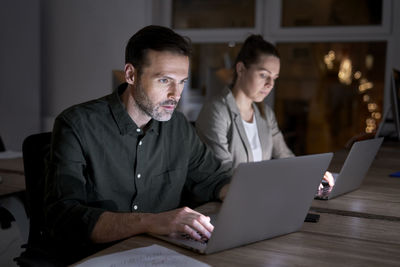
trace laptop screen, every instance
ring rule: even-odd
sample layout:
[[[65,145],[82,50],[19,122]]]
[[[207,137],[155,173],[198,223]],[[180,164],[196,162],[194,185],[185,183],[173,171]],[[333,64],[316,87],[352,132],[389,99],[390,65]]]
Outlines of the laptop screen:
[[[391,102],[393,114],[393,117],[396,128],[398,138],[400,141],[400,71],[395,69],[393,69],[392,75]]]

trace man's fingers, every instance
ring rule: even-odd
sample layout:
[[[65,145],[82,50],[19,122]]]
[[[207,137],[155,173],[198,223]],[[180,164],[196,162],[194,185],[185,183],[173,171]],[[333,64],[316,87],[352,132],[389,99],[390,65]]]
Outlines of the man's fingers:
[[[195,230],[188,225],[184,225],[184,229],[183,232],[189,235],[193,238],[197,240],[201,240],[201,235]]]
[[[181,222],[183,227],[183,232],[187,233],[188,234],[192,237],[198,240],[202,240],[202,237],[206,237],[207,239],[211,237],[211,232],[213,231],[214,227],[210,222],[210,218],[207,216],[202,215],[202,214],[192,210],[186,209]]]
[[[211,237],[211,233],[206,229],[198,222],[197,221],[193,224],[194,226],[192,227],[188,225],[185,225],[185,232],[191,235],[193,239],[202,240],[208,239]]]
[[[206,231],[210,233],[214,230],[214,226],[212,225],[210,221],[210,217],[202,215],[199,219],[200,225],[201,223],[202,227],[204,227]]]
[[[211,232],[213,231],[214,227],[205,216],[201,215],[199,216],[197,216],[190,221],[188,225],[198,234],[199,234],[204,237],[209,238],[211,237]],[[198,239],[197,236],[196,234],[196,239]]]
[[[212,232],[214,228],[210,221],[210,217],[204,215],[187,207],[178,209],[162,213],[155,215],[160,219],[156,221],[156,226],[149,230],[149,232],[160,234],[164,234],[183,233],[187,234],[193,238],[197,240],[203,240],[210,238]]]

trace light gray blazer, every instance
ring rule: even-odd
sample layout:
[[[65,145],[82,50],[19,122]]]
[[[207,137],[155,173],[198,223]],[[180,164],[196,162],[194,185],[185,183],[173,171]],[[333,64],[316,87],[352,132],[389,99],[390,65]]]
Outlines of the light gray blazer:
[[[196,122],[196,129],[199,136],[214,152],[217,158],[221,160],[223,164],[233,165],[231,167],[236,168],[239,163],[253,161],[253,155],[251,149],[236,102],[229,88],[225,88],[222,93],[203,105],[202,109]],[[262,159],[267,160],[274,158],[281,158],[294,156],[291,150],[287,147],[282,134],[278,127],[274,113],[268,105],[265,105],[265,109],[266,119],[262,117],[257,107],[253,104],[258,131],[259,136],[262,149]]]

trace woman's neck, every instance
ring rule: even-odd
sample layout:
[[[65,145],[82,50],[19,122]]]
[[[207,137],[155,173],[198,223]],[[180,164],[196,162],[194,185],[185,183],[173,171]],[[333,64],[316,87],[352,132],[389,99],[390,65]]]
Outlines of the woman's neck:
[[[244,121],[249,122],[251,123],[253,120],[254,110],[252,105],[253,101],[249,98],[247,97],[243,91],[238,85],[236,82],[232,89],[232,93],[234,97],[239,110],[241,116]]]

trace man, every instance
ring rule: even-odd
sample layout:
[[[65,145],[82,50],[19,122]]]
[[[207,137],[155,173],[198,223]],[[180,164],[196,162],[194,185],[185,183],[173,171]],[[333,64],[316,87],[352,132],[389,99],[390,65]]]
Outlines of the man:
[[[168,28],[157,26],[148,26],[137,32],[129,41],[126,47],[125,82],[112,94],[99,99],[71,107],[58,116],[53,129],[52,144],[46,182],[45,214],[49,237],[57,244],[69,245],[68,252],[64,251],[73,262],[98,249],[94,244],[108,243],[142,233],[169,234],[176,232],[184,232],[196,239],[201,239],[199,233],[209,237],[213,229],[209,218],[187,207],[179,208],[184,191],[198,201],[204,202],[224,198],[231,173],[222,167],[219,161],[215,159],[211,151],[200,141],[193,128],[180,112],[174,112],[188,77],[190,46],[188,41]]]

